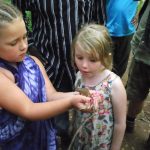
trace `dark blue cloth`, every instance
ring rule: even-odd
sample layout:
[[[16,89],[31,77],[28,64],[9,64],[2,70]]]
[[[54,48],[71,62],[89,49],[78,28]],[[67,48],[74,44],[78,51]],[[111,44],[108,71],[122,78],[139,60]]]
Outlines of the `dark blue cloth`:
[[[7,110],[4,109],[0,110],[0,145],[2,149],[3,150],[56,150],[55,135],[55,131],[53,127],[52,121],[51,119],[42,121],[29,121],[17,116],[10,113]],[[12,72],[15,78],[16,85],[35,103],[42,102],[46,102],[47,97],[46,99],[45,83],[42,75],[38,66],[31,57],[27,56],[26,56],[23,62],[19,63],[18,62],[17,68],[14,67],[9,63],[1,59],[0,60],[0,67],[7,69]]]

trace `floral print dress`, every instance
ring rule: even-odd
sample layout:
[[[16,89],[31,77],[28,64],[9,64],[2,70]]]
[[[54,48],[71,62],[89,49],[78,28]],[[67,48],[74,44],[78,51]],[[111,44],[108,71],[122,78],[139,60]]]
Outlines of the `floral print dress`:
[[[86,113],[76,110],[75,110],[73,118],[73,133],[74,137],[72,141],[71,148],[69,149],[74,150],[109,150],[110,148],[112,137],[114,121],[113,113],[113,109],[111,99],[111,91],[112,83],[117,77],[117,75],[114,76],[114,73],[110,73],[106,78],[95,86],[87,88],[90,90],[91,96],[93,99],[98,101],[100,101],[95,104],[98,104],[97,109],[97,111],[92,113]],[[82,76],[80,72],[78,72],[75,85],[76,88],[85,88],[85,87],[82,81]]]

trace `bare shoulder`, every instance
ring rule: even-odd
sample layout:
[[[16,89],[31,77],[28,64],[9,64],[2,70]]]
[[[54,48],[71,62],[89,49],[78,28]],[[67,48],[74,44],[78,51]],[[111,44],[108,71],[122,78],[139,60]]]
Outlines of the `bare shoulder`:
[[[123,86],[123,84],[121,78],[117,75],[111,71],[110,70],[106,70],[106,76],[108,80],[112,83],[112,88],[120,88],[118,87]]]
[[[126,97],[126,91],[122,81],[120,77],[115,74],[113,74],[112,81],[112,96],[116,96],[114,95],[118,96],[121,96]]]
[[[40,60],[36,57],[35,56],[31,56],[30,54],[30,56],[38,65],[41,64]]]
[[[112,87],[115,88],[120,88],[118,87],[122,86],[124,87],[123,83],[120,77],[117,75],[113,73],[112,73],[111,77],[112,81]]]
[[[8,70],[4,68],[0,67],[0,73],[10,80],[11,81],[15,83],[15,79],[13,74]]]

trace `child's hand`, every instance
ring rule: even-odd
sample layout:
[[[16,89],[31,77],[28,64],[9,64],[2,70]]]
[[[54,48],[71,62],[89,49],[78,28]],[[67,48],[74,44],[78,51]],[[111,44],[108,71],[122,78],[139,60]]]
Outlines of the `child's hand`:
[[[90,91],[86,88],[79,88],[75,90],[77,91],[82,95],[88,97],[90,97],[90,102],[87,104],[86,104],[84,108],[80,109],[81,111],[86,112],[86,110],[91,110],[87,112],[93,112],[93,107],[91,107],[91,96]]]
[[[98,110],[100,106],[99,105],[102,101],[101,96],[99,91],[94,90],[90,90],[86,88],[81,88],[76,90],[82,95],[90,97],[90,105],[88,104],[85,109],[88,109],[92,111],[93,112],[97,111]]]
[[[78,109],[79,110],[83,111],[84,112],[92,112],[92,110],[90,106],[90,99],[92,98],[88,97],[82,95],[81,96],[79,92],[74,92],[75,95],[73,96],[72,101],[72,106]]]

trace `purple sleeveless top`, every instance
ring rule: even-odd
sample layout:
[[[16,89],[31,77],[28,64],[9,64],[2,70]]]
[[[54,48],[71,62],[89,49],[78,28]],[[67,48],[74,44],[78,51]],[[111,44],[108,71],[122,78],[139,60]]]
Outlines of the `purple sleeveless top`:
[[[0,110],[0,146],[2,150],[56,150],[55,135],[55,131],[53,127],[52,120],[52,119],[45,120],[39,121],[29,121],[22,118],[11,113],[4,109]],[[18,62],[17,68],[16,68],[12,66],[7,62],[1,59],[0,60],[0,67],[7,69],[12,72],[15,78],[16,85],[35,103],[42,102],[46,102],[47,98],[46,99],[45,83],[42,75],[38,66],[31,57],[27,56],[26,56],[23,62],[19,63]]]

